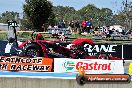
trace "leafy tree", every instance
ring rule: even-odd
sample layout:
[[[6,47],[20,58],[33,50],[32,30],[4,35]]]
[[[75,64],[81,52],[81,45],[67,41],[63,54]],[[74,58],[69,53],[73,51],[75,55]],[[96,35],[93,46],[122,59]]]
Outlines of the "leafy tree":
[[[49,25],[54,26],[56,21],[55,18],[55,14],[53,13],[51,13],[48,19],[48,24],[51,24]]]
[[[7,12],[2,13],[0,19],[1,19],[0,22],[3,23],[7,23],[7,20],[16,20],[18,22],[20,18],[19,17],[19,13],[15,12],[11,11],[13,12],[5,11]]]
[[[123,6],[124,9],[117,14],[113,16],[113,19],[116,24],[119,24],[125,26],[126,28],[130,27],[131,24],[129,22],[131,21],[131,17],[130,17],[132,9],[132,2],[127,3],[123,2],[124,8]]]
[[[61,6],[54,6],[53,11],[56,16],[56,20],[58,21],[63,19],[64,20],[73,20],[73,19],[75,15],[76,11],[73,7],[65,6],[67,7]]]
[[[83,20],[88,20],[92,18],[95,18],[97,14],[98,12],[99,14],[100,9],[98,8],[92,4],[88,4],[88,5],[79,10],[78,12],[82,17]]]
[[[111,19],[113,15],[112,10],[108,8],[102,8],[99,13],[99,16],[103,18],[99,20],[103,22],[103,23],[102,27],[104,25],[111,25]]]
[[[119,15],[114,15],[113,18],[113,22],[114,20],[113,24],[118,24],[123,26],[124,24],[125,26],[126,15],[122,13],[117,14]]]
[[[33,26],[30,20],[29,21],[27,17],[24,13],[22,20],[21,18],[21,30],[32,30],[33,29],[32,25]]]
[[[101,25],[101,26],[105,25],[109,25],[110,24],[110,20],[113,15],[112,10],[108,8],[104,8],[100,9],[96,7],[96,6],[92,4],[88,4],[88,5],[79,10],[78,13],[82,18],[82,20],[91,20],[93,22],[94,26],[98,26]]]
[[[32,23],[34,29],[37,29],[37,31],[43,31],[43,27],[42,29],[43,24],[47,23],[48,22],[48,18],[51,16],[52,12],[52,7],[53,7],[51,2],[50,2],[47,0],[26,0],[26,4],[24,4],[23,9],[24,7],[24,11],[26,15],[28,20]]]

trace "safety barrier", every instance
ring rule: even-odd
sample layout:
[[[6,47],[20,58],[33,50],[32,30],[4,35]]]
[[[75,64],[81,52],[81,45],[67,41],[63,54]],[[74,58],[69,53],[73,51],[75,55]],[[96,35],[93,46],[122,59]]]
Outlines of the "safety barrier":
[[[122,45],[111,44],[107,44],[99,43],[100,44],[96,44],[93,46],[88,45],[88,46],[84,49],[89,50],[89,55],[96,55],[101,51],[105,52],[106,54],[110,54],[114,57],[121,58],[125,60],[132,60],[132,52],[129,51],[132,51],[132,45],[128,44]],[[0,48],[0,55],[6,52],[5,50],[10,50],[10,54],[11,53],[16,51],[13,47],[17,48],[16,47],[14,43],[12,47],[11,48],[11,49],[8,47],[5,46],[8,44],[8,41],[0,41],[0,46],[3,46],[1,47]],[[71,43],[60,43],[60,45],[65,46],[65,47],[69,44]],[[18,41],[18,42],[22,43],[19,41]],[[5,49],[6,48],[8,49]]]
[[[91,74],[124,74],[126,69],[128,69],[129,68],[124,68],[122,60],[100,60],[92,59],[94,60],[84,59],[77,59],[59,58],[46,58],[40,57],[36,58],[18,57],[17,56],[11,57],[7,57],[1,56],[0,59],[0,71],[1,69],[0,76],[3,77],[20,77],[43,78],[53,78],[70,79],[75,79],[77,72],[78,74],[78,69],[79,67],[83,67],[86,72],[86,73]]]
[[[129,68],[129,63],[131,63],[132,61],[128,62],[128,60],[123,67],[123,61],[121,60],[99,60],[77,59],[59,58],[44,58],[40,57],[36,58],[18,57],[14,56],[16,57],[0,57],[0,66],[1,70],[0,75],[0,87],[3,88],[54,88],[52,87],[57,88],[88,88],[86,87],[92,88],[96,88],[98,85],[98,88],[125,88],[123,87],[131,88],[132,83],[128,84],[115,84],[117,83],[111,84],[106,83],[102,84],[94,84],[96,83],[87,84],[83,86],[79,86],[76,81],[75,79],[76,77],[76,73],[78,73],[77,69],[75,68],[81,67],[85,68],[88,72],[93,73],[97,72],[101,74],[102,73],[106,72],[112,74],[112,72],[115,73],[121,73],[125,71],[122,69],[126,69],[125,70]]]

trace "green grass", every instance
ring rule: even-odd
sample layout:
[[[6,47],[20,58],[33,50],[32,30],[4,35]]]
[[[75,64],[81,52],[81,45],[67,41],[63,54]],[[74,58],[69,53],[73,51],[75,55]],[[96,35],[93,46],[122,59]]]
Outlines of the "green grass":
[[[72,37],[77,38],[92,38],[92,34],[85,35],[73,34]]]
[[[0,40],[6,40],[7,38],[7,33],[0,33]]]
[[[118,41],[120,40],[94,40],[94,42],[99,43],[107,43],[120,44],[132,44],[132,41],[131,40],[127,41],[122,40]],[[88,38],[92,39],[93,35],[92,37],[92,34],[89,34],[85,36],[86,35],[73,34],[71,38],[68,39],[68,41],[72,41],[77,38]],[[22,33],[17,34],[18,36],[18,38],[23,38],[24,40],[31,39],[31,33],[24,32]],[[4,33],[0,32],[0,40],[6,40],[7,38],[7,33],[3,32]],[[44,39],[50,40],[54,40],[54,38],[50,38],[50,35],[48,34],[41,34],[46,38]]]
[[[27,38],[31,36],[31,33],[25,32],[22,33],[18,35],[18,36],[22,38]]]

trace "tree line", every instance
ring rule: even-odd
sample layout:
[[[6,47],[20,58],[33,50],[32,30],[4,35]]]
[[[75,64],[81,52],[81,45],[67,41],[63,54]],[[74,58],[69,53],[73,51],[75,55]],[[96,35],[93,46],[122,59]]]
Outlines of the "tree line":
[[[112,10],[108,8],[101,8],[101,9],[97,7],[93,4],[89,4],[86,6],[85,6],[79,10],[75,10],[75,8],[67,6],[54,6],[52,5],[53,3],[47,0],[25,0],[25,4],[23,6],[23,18],[21,18],[19,13],[11,11],[13,12],[8,11],[4,12],[0,15],[0,23],[7,23],[7,20],[15,20],[22,25],[21,28],[24,29],[34,29],[38,31],[43,31],[46,26],[50,24],[55,25],[60,21],[63,20],[67,21],[66,22],[74,20],[78,21],[91,20],[94,26],[112,25],[116,24],[121,25],[126,25],[125,21],[128,16],[127,14],[126,16],[126,9],[124,9],[117,14],[113,14]],[[131,2],[130,2],[129,6],[131,9],[132,5]]]

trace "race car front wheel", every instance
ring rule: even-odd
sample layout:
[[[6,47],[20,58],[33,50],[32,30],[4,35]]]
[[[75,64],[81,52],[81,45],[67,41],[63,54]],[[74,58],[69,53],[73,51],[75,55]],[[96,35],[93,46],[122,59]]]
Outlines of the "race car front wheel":
[[[26,45],[24,49],[25,55],[25,56],[34,57],[42,57],[43,55],[42,51],[40,47],[41,46],[39,46],[35,44],[29,44],[27,45]]]

